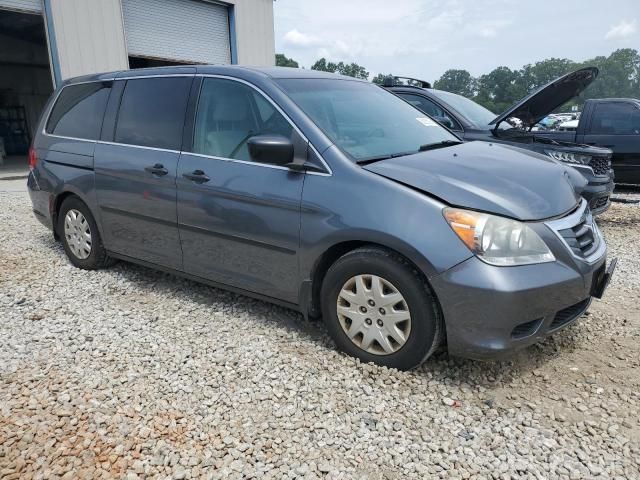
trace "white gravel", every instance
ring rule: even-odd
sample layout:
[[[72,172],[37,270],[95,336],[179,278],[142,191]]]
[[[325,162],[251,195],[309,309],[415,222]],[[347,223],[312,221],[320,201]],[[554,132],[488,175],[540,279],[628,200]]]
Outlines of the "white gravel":
[[[369,479],[444,478],[459,479],[568,478],[640,479],[640,311],[638,307],[640,208],[616,203],[600,222],[610,245],[610,254],[620,257],[619,270],[604,301],[594,303],[588,316],[558,335],[503,362],[484,363],[454,359],[441,351],[416,372],[402,372],[364,364],[335,351],[321,323],[306,322],[295,312],[122,262],[107,270],[92,273],[72,268],[50,233],[33,218],[25,191],[9,191],[0,184],[0,242],[0,478],[292,478]]]

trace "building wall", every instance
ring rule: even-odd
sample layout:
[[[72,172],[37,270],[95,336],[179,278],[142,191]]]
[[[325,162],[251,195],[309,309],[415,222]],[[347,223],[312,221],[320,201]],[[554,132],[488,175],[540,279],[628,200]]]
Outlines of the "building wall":
[[[50,39],[52,26],[54,32],[61,80],[85,74],[127,69],[128,65],[120,0],[43,0],[48,4],[50,18],[48,23]]]
[[[60,80],[85,74],[128,69],[128,59],[120,0],[43,0],[47,17],[48,33],[50,40],[54,34],[55,47],[52,51],[54,71],[58,68]],[[232,5],[236,45],[236,63],[248,65],[273,65],[275,56],[273,8],[273,0],[227,0],[227,4]]]
[[[275,64],[275,46],[274,27],[273,0],[228,0],[227,3],[234,5],[237,57],[237,63],[245,65],[262,66],[271,66]]]

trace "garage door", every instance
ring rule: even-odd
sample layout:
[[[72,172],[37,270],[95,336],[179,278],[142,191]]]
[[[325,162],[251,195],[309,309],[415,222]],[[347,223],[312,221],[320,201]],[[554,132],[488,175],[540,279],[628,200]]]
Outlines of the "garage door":
[[[128,51],[129,55],[197,63],[230,63],[229,17],[227,7],[219,4],[196,0],[122,0],[123,12]]]
[[[24,11],[41,12],[42,10],[42,0],[0,0],[0,8],[6,8]]]

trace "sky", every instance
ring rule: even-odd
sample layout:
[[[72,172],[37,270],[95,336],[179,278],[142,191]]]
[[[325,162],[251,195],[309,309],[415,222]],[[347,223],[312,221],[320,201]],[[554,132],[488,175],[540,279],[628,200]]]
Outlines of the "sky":
[[[321,56],[333,61],[355,62],[365,67],[372,75],[380,73],[414,77],[434,82],[447,68],[465,69],[478,76],[502,65],[515,68],[550,57],[565,58],[580,61],[600,55],[607,55],[619,48],[640,48],[640,0],[385,0],[274,0],[276,52],[283,53],[308,68]]]

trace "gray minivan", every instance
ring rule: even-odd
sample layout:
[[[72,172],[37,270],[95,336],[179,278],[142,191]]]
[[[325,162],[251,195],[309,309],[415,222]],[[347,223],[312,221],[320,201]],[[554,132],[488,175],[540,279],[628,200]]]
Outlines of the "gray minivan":
[[[444,341],[451,354],[481,359],[530,344],[576,320],[606,288],[616,262],[606,268],[606,246],[586,204],[575,190],[585,182],[576,172],[550,159],[512,147],[484,142],[462,143],[455,135],[395,95],[365,81],[320,72],[281,68],[250,68],[231,66],[197,66],[125,71],[72,79],[57,89],[44,112],[30,155],[29,191],[36,217],[59,237],[72,264],[92,270],[119,259],[153,267],[297,309],[307,316],[322,316],[333,339],[342,350],[363,360],[403,369],[419,365]]]

